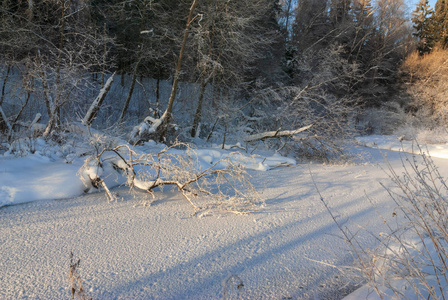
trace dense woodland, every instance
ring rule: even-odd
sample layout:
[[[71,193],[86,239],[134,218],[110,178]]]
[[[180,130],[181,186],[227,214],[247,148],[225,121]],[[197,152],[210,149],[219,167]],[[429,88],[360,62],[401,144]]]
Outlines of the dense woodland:
[[[446,124],[448,45],[448,1],[438,0],[433,9],[423,0],[411,9],[404,0],[237,0],[2,0],[0,4],[0,128],[3,138],[10,141],[34,127],[32,134],[51,137],[64,130],[67,123],[80,121],[87,126],[100,127],[106,122],[94,118],[101,113],[111,85],[126,87],[125,92],[108,104],[107,116],[109,123],[126,132],[129,141],[136,143],[150,139],[165,141],[179,137],[185,139],[200,137],[208,140],[213,135],[223,139],[232,132],[250,134],[273,131],[287,135],[293,130],[307,126],[308,137],[318,138],[320,146],[326,137],[343,136],[354,132],[369,133],[381,130],[385,133],[391,128],[411,121],[422,126],[438,126]],[[197,91],[182,104],[188,107],[188,114],[180,117],[175,110],[180,84],[188,84]],[[138,107],[139,116],[129,108],[137,101],[134,90],[138,88],[153,91]],[[316,150],[316,143],[302,137],[299,142]]]

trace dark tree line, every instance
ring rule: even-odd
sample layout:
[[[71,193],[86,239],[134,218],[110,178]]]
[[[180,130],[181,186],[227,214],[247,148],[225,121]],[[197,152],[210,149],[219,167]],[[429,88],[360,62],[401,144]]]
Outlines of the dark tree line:
[[[196,136],[203,116],[206,89],[211,87],[222,95],[231,94],[250,104],[254,95],[270,95],[274,89],[281,98],[271,98],[270,106],[296,106],[296,110],[287,110],[298,119],[304,102],[311,98],[324,107],[330,100],[334,102],[347,98],[346,105],[364,104],[378,105],[392,94],[400,63],[412,49],[413,42],[407,9],[403,0],[379,0],[373,3],[369,0],[143,0],[1,0],[0,5],[0,55],[2,85],[7,87],[10,72],[20,73],[23,82],[22,105],[27,105],[26,97],[32,95],[43,102],[47,110],[40,112],[47,124],[43,134],[48,135],[59,128],[64,119],[73,119],[71,102],[85,95],[85,89],[103,87],[109,73],[130,75],[131,81],[127,94],[122,102],[113,104],[120,107],[121,113],[117,123],[121,123],[130,118],[128,110],[138,78],[147,77],[157,80],[155,108],[146,120],[155,130],[154,121],[160,119],[166,123],[157,138],[163,141],[173,112],[170,105],[175,101],[178,81],[194,83],[199,87],[198,99],[190,99],[194,114],[191,119],[190,136]],[[433,13],[426,0],[421,0],[412,17],[420,53],[429,52],[436,43],[444,47],[448,44],[447,2],[438,0]],[[8,116],[1,108],[6,95],[4,88],[0,99],[0,126],[4,130],[23,117],[18,112]],[[159,82],[172,81],[173,87],[170,99],[160,99]],[[257,116],[259,106],[245,111],[252,116]],[[161,107],[161,102],[168,103],[168,107]]]

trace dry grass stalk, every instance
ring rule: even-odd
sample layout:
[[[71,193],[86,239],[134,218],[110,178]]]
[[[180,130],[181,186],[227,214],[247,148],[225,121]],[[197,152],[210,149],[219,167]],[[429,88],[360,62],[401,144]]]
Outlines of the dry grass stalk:
[[[92,300],[92,298],[87,296],[85,293],[81,277],[78,271],[78,269],[80,265],[80,259],[76,260],[74,257],[73,252],[71,252],[70,255],[69,277],[71,288],[71,298],[72,300],[76,299],[81,300]]]

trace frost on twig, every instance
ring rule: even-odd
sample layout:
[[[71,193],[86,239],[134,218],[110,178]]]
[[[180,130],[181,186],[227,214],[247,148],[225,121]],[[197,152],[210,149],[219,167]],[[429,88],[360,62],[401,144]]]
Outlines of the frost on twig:
[[[217,207],[236,213],[244,213],[256,210],[259,199],[253,187],[247,178],[247,174],[234,159],[226,158],[208,165],[201,162],[195,150],[188,144],[177,142],[171,146],[164,148],[157,153],[137,153],[128,145],[122,145],[106,148],[87,159],[80,172],[81,176],[87,187],[101,187],[105,189],[109,200],[116,200],[108,190],[105,181],[106,174],[105,169],[118,171],[125,178],[127,186],[152,193],[157,188],[161,189],[165,186],[175,186],[196,212],[202,209]]]

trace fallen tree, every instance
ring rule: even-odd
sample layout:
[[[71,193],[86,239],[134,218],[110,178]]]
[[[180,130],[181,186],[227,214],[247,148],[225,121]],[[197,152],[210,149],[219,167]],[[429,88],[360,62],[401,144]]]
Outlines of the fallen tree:
[[[305,131],[311,128],[313,126],[312,124],[295,130],[287,130],[279,131],[281,130],[264,132],[258,134],[250,135],[243,139],[247,143],[259,141],[271,138],[290,137],[294,137],[295,135]]]
[[[98,95],[94,101],[92,103],[90,107],[82,121],[82,125],[90,126],[96,117],[99,110],[105,98],[111,87],[114,80],[115,73],[113,73],[109,78],[104,86],[100,91]]]
[[[171,146],[164,148],[157,153],[143,154],[136,153],[129,145],[121,145],[113,147],[106,147],[96,154],[88,158],[79,173],[88,191],[92,188],[103,188],[110,202],[116,200],[116,196],[110,191],[105,182],[105,177],[109,175],[107,170],[117,170],[126,180],[126,185],[150,193],[154,198],[154,189],[169,186],[175,186],[182,195],[194,209],[195,213],[203,209],[214,207],[219,207],[235,213],[253,212],[259,199],[252,185],[248,180],[245,172],[240,165],[229,158],[219,160],[205,167],[200,161],[194,149],[188,144],[177,142]],[[198,199],[201,195],[206,197]]]

